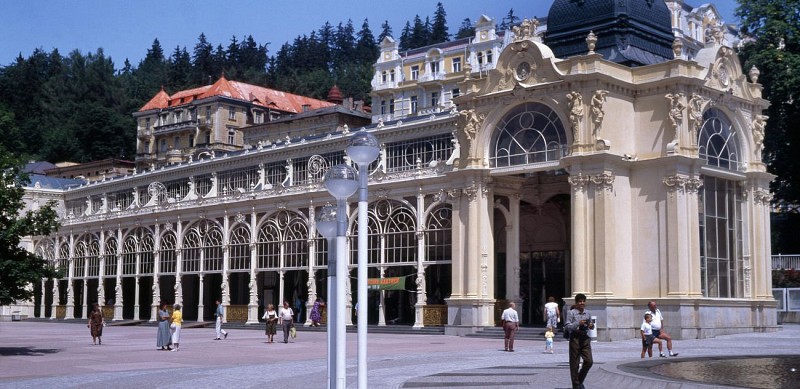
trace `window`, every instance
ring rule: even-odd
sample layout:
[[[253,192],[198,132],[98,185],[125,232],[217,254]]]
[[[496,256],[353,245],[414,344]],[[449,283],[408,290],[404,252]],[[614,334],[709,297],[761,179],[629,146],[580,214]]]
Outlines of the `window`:
[[[418,101],[417,96],[411,96],[410,100],[411,108],[411,112],[412,114],[416,114],[417,113],[418,105]]]
[[[701,290],[704,297],[733,298],[746,298],[745,260],[747,255],[744,251],[744,197],[743,190],[738,181],[715,176],[716,170],[722,173],[739,170],[741,157],[738,148],[738,139],[731,123],[725,114],[714,108],[710,108],[703,115],[704,122],[698,134],[699,156],[704,159],[710,169],[704,172],[702,179],[703,185],[698,189],[699,205],[700,263]]]
[[[460,96],[460,90],[459,88],[455,88],[451,90],[452,95],[452,99],[453,98]]]
[[[452,59],[452,70],[454,73],[458,73],[461,72],[461,57],[457,57]]]
[[[419,76],[419,66],[417,65],[415,65],[411,67],[411,79],[413,80],[417,80]]]
[[[483,63],[483,52],[477,52],[477,61],[478,65],[482,65]]]
[[[395,104],[394,99],[390,99],[389,102],[389,112],[390,114],[394,114],[395,108]]]
[[[175,149],[179,149],[180,147],[181,142],[180,141],[180,137],[175,137],[174,140],[173,146]]]
[[[236,130],[234,129],[228,129],[228,143],[231,144],[235,144],[236,136]]]
[[[431,95],[431,106],[438,106],[439,102],[439,92],[432,92]]]
[[[229,117],[228,115],[229,120],[236,120],[236,108],[229,106]]]
[[[390,82],[395,82],[395,72],[393,69],[389,71],[389,74]]]
[[[260,111],[256,111],[254,114],[254,120],[255,124],[260,124],[264,122],[264,113]]]
[[[384,84],[387,82],[387,73],[388,72],[384,71],[382,72],[381,73],[381,83]]]
[[[145,123],[145,127],[148,131],[151,127],[151,120],[150,118],[146,118]]]
[[[211,142],[211,132],[209,131],[205,133],[205,142],[206,144],[210,144]]]
[[[431,62],[430,65],[431,73],[434,75],[438,73],[439,73],[439,62]]]
[[[192,148],[193,146],[194,148],[194,136],[190,135],[188,139],[188,147]]]
[[[380,114],[382,115],[386,113],[386,102],[385,100],[381,100],[380,105]]]
[[[144,142],[143,152],[145,153],[149,153],[150,151],[150,142],[148,141],[149,142]]]
[[[486,51],[486,62],[487,64],[491,64],[493,61],[493,53],[491,50],[487,50],[489,51]]]
[[[160,152],[166,152],[167,150],[167,140],[165,139],[161,139],[160,146]]]
[[[567,154],[569,146],[563,124],[553,110],[544,104],[531,102],[519,105],[510,111],[499,121],[494,130],[490,160],[491,167],[503,167],[524,165],[542,162],[556,161]]]

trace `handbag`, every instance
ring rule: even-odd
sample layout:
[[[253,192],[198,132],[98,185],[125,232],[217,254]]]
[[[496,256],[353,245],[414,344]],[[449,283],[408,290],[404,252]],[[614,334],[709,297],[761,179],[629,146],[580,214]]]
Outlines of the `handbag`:
[[[290,335],[292,338],[296,338],[297,334],[296,328],[295,327],[291,327],[290,331]]]

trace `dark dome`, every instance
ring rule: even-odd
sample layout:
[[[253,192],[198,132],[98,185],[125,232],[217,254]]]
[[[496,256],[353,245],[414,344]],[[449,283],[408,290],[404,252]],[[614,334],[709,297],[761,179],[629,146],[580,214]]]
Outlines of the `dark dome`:
[[[603,55],[605,59],[629,66],[637,66],[663,62],[673,58],[672,47],[673,37],[670,12],[663,0],[555,0],[549,11],[545,38],[545,42],[559,59],[577,55],[585,55],[588,51],[585,39],[591,30],[598,38],[595,51]]]

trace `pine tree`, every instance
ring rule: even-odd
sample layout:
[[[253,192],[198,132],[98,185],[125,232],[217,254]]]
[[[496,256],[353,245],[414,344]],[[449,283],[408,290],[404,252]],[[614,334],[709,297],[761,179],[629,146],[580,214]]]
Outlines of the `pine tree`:
[[[430,34],[429,44],[433,44],[438,43],[449,41],[449,37],[448,28],[446,24],[446,13],[443,6],[441,2],[437,3],[437,8],[434,15],[434,19],[431,27]]]
[[[389,24],[388,20],[385,20],[381,26],[382,30],[377,39],[378,43],[382,42],[383,41],[385,37],[389,36],[393,38],[393,32],[391,27]]]
[[[198,42],[194,47],[192,60],[193,62],[192,81],[194,85],[205,85],[210,77],[218,76],[221,70],[216,68],[213,57],[213,48],[211,44],[207,42],[205,35],[202,32],[198,38]]]
[[[470,38],[475,35],[475,29],[470,19],[466,17],[462,22],[462,23],[457,32],[454,39]]]
[[[515,16],[513,8],[511,8],[507,14],[502,20],[501,25],[497,28],[501,31],[505,31],[510,29],[519,22],[519,17]]]
[[[355,63],[372,65],[377,59],[380,53],[378,45],[372,32],[369,26],[368,20],[364,19],[361,30],[357,34],[358,39],[356,45],[354,57],[355,59]]]
[[[406,51],[412,49],[412,30],[410,22],[407,21],[401,33],[399,45],[398,47],[400,51]]]

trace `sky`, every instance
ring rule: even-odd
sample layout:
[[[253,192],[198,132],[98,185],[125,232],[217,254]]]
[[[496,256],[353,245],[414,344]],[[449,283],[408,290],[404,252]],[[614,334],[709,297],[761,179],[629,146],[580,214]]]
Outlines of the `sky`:
[[[392,28],[394,37],[398,38],[406,22],[419,15],[424,22],[426,16],[433,18],[437,0],[301,0],[297,1],[251,0],[216,1],[211,0],[11,0],[0,3],[0,66],[11,65],[20,54],[27,59],[37,47],[47,52],[57,49],[64,56],[76,49],[85,55],[102,48],[105,55],[111,58],[117,68],[122,68],[126,57],[134,67],[142,60],[155,39],[159,40],[166,57],[178,46],[185,47],[191,53],[202,32],[214,47],[221,43],[226,49],[233,36],[239,41],[250,34],[258,44],[268,44],[269,55],[274,55],[284,42],[293,42],[295,37],[318,30],[327,20],[334,26],[351,19],[357,32],[366,18],[369,25],[375,36],[380,33],[382,24],[386,19]],[[516,16],[526,18],[546,16],[553,0],[440,0],[446,12],[449,31],[453,35],[466,17],[475,22],[483,13],[499,23],[512,7]],[[727,23],[736,23],[733,13],[737,4],[735,0],[712,0]],[[710,1],[705,0],[689,1],[689,5],[699,5]]]

